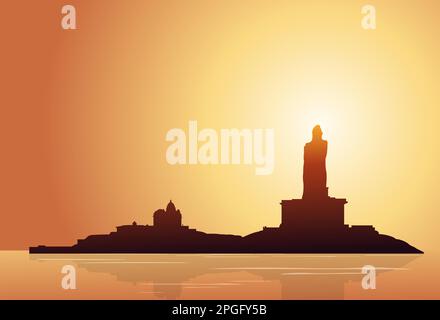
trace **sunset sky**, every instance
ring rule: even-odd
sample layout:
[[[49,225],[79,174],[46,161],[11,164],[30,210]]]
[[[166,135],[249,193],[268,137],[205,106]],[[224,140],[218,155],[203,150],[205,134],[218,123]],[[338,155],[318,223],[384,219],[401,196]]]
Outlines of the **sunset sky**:
[[[132,223],[151,224],[154,210],[165,207],[170,198],[182,212],[184,224],[205,232],[245,234],[280,223],[280,200],[302,196],[303,145],[310,140],[312,127],[319,123],[329,144],[327,163],[329,194],[347,199],[346,224],[373,224],[380,232],[402,239],[425,251],[438,251],[440,218],[438,204],[440,169],[440,147],[437,124],[440,118],[440,2],[436,0],[330,1],[187,0],[183,1],[107,0],[14,0],[1,5],[0,16],[0,105],[1,110],[0,125],[0,249],[24,249],[33,244],[70,245],[90,234],[109,233],[118,225]],[[187,129],[190,120],[198,121],[199,128],[273,128],[275,132],[275,167],[272,175],[256,176],[254,166],[171,166],[166,161],[166,132],[173,128]],[[78,30],[61,30],[61,7],[68,3],[76,6]],[[368,31],[361,28],[361,7],[368,3],[377,8],[377,29]]]

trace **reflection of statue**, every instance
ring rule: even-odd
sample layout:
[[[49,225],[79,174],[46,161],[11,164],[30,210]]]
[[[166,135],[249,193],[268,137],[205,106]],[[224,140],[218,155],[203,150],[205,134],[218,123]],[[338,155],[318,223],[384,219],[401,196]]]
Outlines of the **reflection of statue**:
[[[322,131],[319,125],[314,127],[312,141],[306,144],[304,148],[304,164],[303,179],[304,187],[303,198],[319,198],[328,197],[328,190],[326,182],[327,178],[326,173],[326,169],[327,141],[322,139]]]

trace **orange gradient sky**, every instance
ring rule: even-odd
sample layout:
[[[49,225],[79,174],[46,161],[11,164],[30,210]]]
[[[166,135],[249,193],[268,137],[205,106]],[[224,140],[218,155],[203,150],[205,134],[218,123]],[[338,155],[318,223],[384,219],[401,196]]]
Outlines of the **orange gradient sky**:
[[[327,162],[329,192],[334,197],[347,197],[346,224],[373,224],[379,231],[405,240],[425,251],[435,250],[439,241],[438,186],[440,156],[437,123],[440,116],[440,41],[440,4],[437,0],[335,1],[171,1],[73,0],[67,2],[77,7],[79,31],[63,31],[60,26],[62,1],[47,0],[31,1],[15,0],[1,5],[0,28],[2,47],[0,54],[1,77],[0,160],[0,249],[16,249],[39,244],[71,244],[87,235],[112,231],[117,224],[152,223],[152,213],[172,199],[182,211],[184,224],[208,232],[245,234],[280,223],[280,200],[301,196],[303,145],[310,140],[312,127],[319,122],[329,143]],[[166,132],[173,127],[187,129],[189,120],[197,120],[200,128],[275,128],[275,169],[271,176],[255,176],[254,166],[170,166],[166,161]],[[368,3],[377,6],[378,30],[366,31],[361,28],[361,6]]]

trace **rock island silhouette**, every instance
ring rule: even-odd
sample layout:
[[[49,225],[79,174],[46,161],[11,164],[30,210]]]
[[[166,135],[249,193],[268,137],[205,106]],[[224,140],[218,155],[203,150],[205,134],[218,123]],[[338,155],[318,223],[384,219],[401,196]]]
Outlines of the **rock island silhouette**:
[[[401,240],[380,233],[371,225],[350,226],[344,223],[344,208],[347,199],[330,197],[328,193],[326,167],[327,141],[323,140],[320,126],[315,126],[312,133],[312,141],[304,146],[304,157],[303,180],[304,189],[302,199],[281,200],[281,223],[279,227],[265,227],[260,231],[244,236],[221,234],[210,234],[182,225],[182,215],[171,200],[165,209],[160,209],[153,213],[153,225],[138,225],[135,221],[130,225],[118,226],[116,232],[103,235],[92,235],[78,241],[74,246],[58,247],[38,246],[29,248],[29,253],[223,253],[392,253],[424,253],[418,249]]]

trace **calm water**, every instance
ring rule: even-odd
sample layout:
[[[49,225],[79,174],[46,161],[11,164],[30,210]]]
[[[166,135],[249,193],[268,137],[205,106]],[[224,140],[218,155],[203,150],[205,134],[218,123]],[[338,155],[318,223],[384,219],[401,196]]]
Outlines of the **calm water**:
[[[30,255],[24,251],[2,251],[0,255],[1,270],[0,279],[0,299],[26,298],[30,299],[285,299],[440,299],[440,256],[428,255],[303,255],[223,255],[170,255],[166,254],[140,255]],[[76,268],[77,290],[62,290],[61,285],[61,270],[64,265],[72,265]],[[361,284],[363,275],[361,270],[364,265],[374,265],[377,269],[376,290],[363,290]]]

